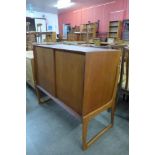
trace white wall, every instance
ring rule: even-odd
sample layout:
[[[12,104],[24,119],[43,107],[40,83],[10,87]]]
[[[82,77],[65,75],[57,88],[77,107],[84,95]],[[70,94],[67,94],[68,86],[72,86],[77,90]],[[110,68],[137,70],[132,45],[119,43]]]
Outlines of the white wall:
[[[59,33],[58,22],[58,15],[56,14],[41,12],[32,11],[34,12],[32,13],[30,13],[27,9],[26,13],[26,17],[41,18],[43,18],[45,15],[45,17],[47,20],[47,28],[49,25],[52,26],[52,31],[54,31],[58,34]]]

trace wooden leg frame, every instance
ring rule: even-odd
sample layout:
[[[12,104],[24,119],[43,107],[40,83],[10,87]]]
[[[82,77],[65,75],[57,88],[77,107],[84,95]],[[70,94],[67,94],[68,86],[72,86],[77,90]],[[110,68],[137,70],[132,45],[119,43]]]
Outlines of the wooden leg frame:
[[[98,109],[82,117],[82,124],[83,122],[82,129],[82,136],[83,150],[85,150],[92,144],[108,130],[113,127],[114,120],[115,104],[114,105],[116,94],[117,89],[117,85],[119,70],[119,65],[117,71],[115,86],[114,87],[114,88],[112,100],[102,107],[101,107]],[[111,122],[108,126],[103,129],[93,137],[87,142],[87,137],[88,127],[89,121],[97,115],[106,110],[110,108],[111,110]],[[36,92],[39,103],[43,103],[42,99],[41,101],[41,96],[40,91],[37,87],[35,84]]]
[[[94,116],[90,116],[92,117],[88,116],[85,116],[83,119],[82,135],[83,150],[85,150],[92,144],[100,137],[107,131],[111,128],[113,127],[114,119],[114,108],[112,108],[111,113],[111,122],[108,126],[104,128],[93,137],[87,142],[87,135],[88,129],[88,125],[91,119],[97,115]]]
[[[106,107],[106,106],[101,109],[97,110],[97,111],[92,113],[92,114],[87,115],[82,118],[82,125],[83,123],[82,132],[82,136],[83,150],[85,150],[100,137],[108,130],[111,128],[112,128],[114,120],[114,108],[108,107],[110,106]],[[103,129],[92,138],[87,142],[87,137],[88,127],[89,121],[93,118],[98,114],[101,112],[102,112],[108,109],[109,108],[113,109],[111,111],[111,122],[108,126]],[[41,100],[42,99],[41,96],[40,91],[36,86],[36,92],[38,100],[38,101],[40,104],[46,102]],[[109,105],[111,105],[110,103]]]
[[[113,104],[111,103],[113,102],[109,103],[103,107],[102,107],[99,109],[83,117],[82,118],[82,136],[83,150],[85,150],[92,144],[100,137],[108,130],[113,127],[114,119],[114,114],[115,110],[114,110],[115,108]],[[98,114],[110,108],[111,108],[111,122],[108,126],[103,129],[87,142],[87,135],[88,129],[88,125],[91,119],[95,117]],[[36,86],[36,92],[39,104],[40,103],[44,103],[45,101],[40,100],[42,99],[41,96],[40,91]]]

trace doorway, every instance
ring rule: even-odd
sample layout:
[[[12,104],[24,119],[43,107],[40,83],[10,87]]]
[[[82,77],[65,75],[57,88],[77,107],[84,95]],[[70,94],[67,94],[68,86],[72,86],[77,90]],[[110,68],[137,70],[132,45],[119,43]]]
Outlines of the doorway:
[[[71,28],[70,24],[63,24],[63,38],[66,39],[67,39],[67,35],[70,31]]]

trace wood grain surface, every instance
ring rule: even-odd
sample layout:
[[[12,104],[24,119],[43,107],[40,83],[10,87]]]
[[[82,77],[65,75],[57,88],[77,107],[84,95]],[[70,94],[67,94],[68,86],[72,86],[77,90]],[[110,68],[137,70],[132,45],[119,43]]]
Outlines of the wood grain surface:
[[[82,112],[82,105],[83,95],[84,71],[84,62],[85,56],[81,54],[65,52],[56,50],[55,56],[56,66],[56,91],[57,97],[74,110],[78,113],[81,114]]]
[[[35,53],[36,59],[36,66],[37,64],[36,71],[37,77],[36,81],[37,83],[35,84],[39,85],[46,90],[52,95],[55,96],[55,74],[54,57],[54,53],[52,49],[48,49],[44,48],[36,47],[35,51],[37,52]]]
[[[104,52],[102,53],[87,53],[86,56],[85,75],[84,96],[83,115],[85,115],[93,111],[94,110],[99,108],[110,101],[112,98],[112,96],[114,88],[116,73],[120,58],[120,52]]]

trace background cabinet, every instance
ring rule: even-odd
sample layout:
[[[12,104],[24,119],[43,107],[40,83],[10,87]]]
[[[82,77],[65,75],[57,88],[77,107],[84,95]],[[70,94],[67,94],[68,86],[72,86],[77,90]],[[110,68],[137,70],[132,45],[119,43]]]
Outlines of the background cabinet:
[[[26,81],[30,86],[34,88],[35,87],[34,80],[34,64],[33,51],[27,51],[26,54]]]

